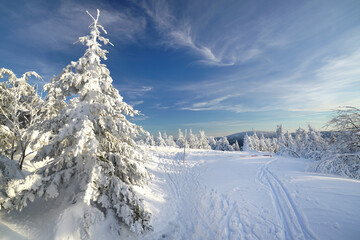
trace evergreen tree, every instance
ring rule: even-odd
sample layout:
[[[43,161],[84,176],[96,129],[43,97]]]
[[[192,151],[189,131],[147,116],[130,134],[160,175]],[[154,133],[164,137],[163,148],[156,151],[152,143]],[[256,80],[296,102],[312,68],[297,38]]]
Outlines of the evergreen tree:
[[[214,137],[212,136],[210,136],[208,140],[209,142],[209,144],[212,150],[215,150],[216,146],[216,141]]]
[[[186,140],[180,128],[178,131],[178,137],[176,141],[177,146],[181,148],[185,148],[184,147],[186,143]]]
[[[162,137],[162,135],[160,131],[158,132],[158,136],[156,140],[156,145],[159,146],[166,146],[166,142],[165,141]]]
[[[208,138],[205,133],[204,131],[199,131],[199,148],[202,149],[211,149],[211,147],[210,147]]]
[[[308,126],[308,131],[306,139],[307,141],[305,145],[306,153],[304,157],[306,158],[310,158],[316,160],[320,160],[322,156],[326,149],[326,145],[324,140],[321,135],[320,132],[317,131],[309,125]]]
[[[216,143],[216,145],[215,150],[228,151],[233,151],[233,149],[226,137],[221,137]]]
[[[145,140],[145,144],[146,144],[150,146],[155,146],[155,142],[154,137],[150,134],[148,134]]]
[[[237,140],[236,140],[232,147],[233,147],[234,151],[240,151],[240,148]]]
[[[263,134],[262,134],[259,140],[259,151],[266,152],[268,151],[268,147],[266,143],[266,140]]]
[[[242,146],[243,151],[250,151],[254,149],[251,149],[251,140],[247,133],[246,133],[244,137],[243,148]]]
[[[194,149],[198,149],[199,147],[199,141],[196,135],[192,133],[192,130],[190,129],[188,134],[187,137],[187,141],[189,148]]]
[[[177,147],[176,142],[175,144],[174,137],[172,135],[168,135],[167,139],[166,140],[166,145],[172,147]]]
[[[7,193],[7,198],[1,201],[1,207],[8,209],[20,209],[25,206],[28,200],[33,201],[35,197],[53,198],[59,196],[59,189],[71,187],[79,192],[73,201],[87,204],[90,209],[98,209],[97,213],[105,215],[115,215],[119,221],[126,223],[132,231],[140,233],[150,228],[150,213],[145,210],[143,204],[135,194],[132,185],[141,185],[148,174],[142,163],[143,159],[133,140],[143,129],[128,121],[125,115],[133,116],[139,113],[130,106],[125,103],[119,93],[112,85],[112,81],[109,70],[101,62],[101,58],[106,59],[107,51],[102,49],[99,41],[109,45],[109,40],[99,35],[101,30],[106,33],[105,29],[98,23],[99,15],[99,9],[96,18],[89,14],[94,21],[90,26],[90,36],[79,37],[79,41],[88,47],[85,53],[77,62],[71,62],[60,76],[53,78],[51,83],[47,85],[47,89],[56,93],[59,99],[63,97],[72,97],[67,106],[60,110],[60,112],[44,124],[44,132],[50,127],[53,134],[50,143],[39,150],[35,158],[36,161],[50,160],[49,164],[22,180],[15,180],[9,183]],[[84,222],[88,221],[85,216]]]
[[[252,149],[256,151],[260,151],[260,140],[257,135],[255,131],[251,138],[251,147],[250,145],[251,149]]]

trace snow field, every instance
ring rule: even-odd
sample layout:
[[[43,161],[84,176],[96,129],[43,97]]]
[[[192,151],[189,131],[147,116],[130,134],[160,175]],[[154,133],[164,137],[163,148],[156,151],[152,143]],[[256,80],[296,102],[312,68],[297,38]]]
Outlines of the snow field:
[[[137,235],[127,230],[126,226],[120,226],[122,239],[147,240],[172,239],[205,239],[321,239],[329,240],[336,239],[359,239],[360,233],[360,181],[333,175],[320,174],[306,171],[311,161],[305,159],[276,156],[262,156],[267,154],[252,152],[227,152],[208,150],[195,150],[187,149],[185,162],[183,162],[183,149],[167,147],[144,147],[147,168],[153,174],[147,186],[134,188],[152,214],[151,223],[154,230],[142,235]],[[0,239],[78,239],[82,224],[73,221],[90,209],[80,204],[68,205],[74,197],[70,188],[67,192],[61,192],[58,198],[48,200],[38,199],[24,208],[22,212],[14,211],[0,214]],[[109,215],[102,219],[96,219],[97,215],[90,212],[94,217],[90,228],[92,232],[91,239],[117,239],[117,235],[113,230],[114,216]]]
[[[145,203],[153,213],[152,220],[154,231],[137,238],[144,239],[357,239],[360,234],[359,223],[360,207],[358,203],[360,199],[360,181],[343,177],[305,172],[311,160],[273,156],[264,156],[260,153],[234,152],[228,152],[205,150],[187,150],[185,163],[183,163],[183,149],[152,147],[152,159],[147,166],[154,176],[152,182],[147,190],[139,190],[143,196]]]

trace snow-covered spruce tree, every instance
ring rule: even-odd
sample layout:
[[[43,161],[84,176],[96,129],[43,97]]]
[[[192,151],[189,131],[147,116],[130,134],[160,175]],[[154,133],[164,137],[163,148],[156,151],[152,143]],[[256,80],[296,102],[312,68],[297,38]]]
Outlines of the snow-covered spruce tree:
[[[176,142],[175,144],[174,137],[172,135],[168,135],[166,141],[166,145],[172,147],[177,147]]]
[[[263,152],[267,152],[269,151],[268,146],[266,142],[266,140],[263,134],[262,134],[259,140],[259,151]]]
[[[215,150],[216,146],[216,141],[214,137],[212,136],[211,135],[208,139],[209,144],[212,150]]]
[[[148,135],[145,140],[145,144],[149,145],[150,146],[155,146],[155,141],[153,135],[149,134]]]
[[[166,146],[166,143],[162,136],[161,132],[159,130],[158,135],[158,137],[156,139],[156,146]]]
[[[194,149],[198,149],[199,147],[199,141],[196,135],[192,133],[192,129],[190,129],[187,135],[187,141],[189,145],[189,148]]]
[[[166,143],[168,136],[165,130],[162,135],[162,137]]]
[[[180,128],[178,131],[178,137],[176,141],[177,146],[181,148],[185,148],[184,147],[186,143],[186,140],[184,135],[181,130]]]
[[[107,33],[99,23],[99,9],[95,18],[89,13],[94,22],[90,26],[90,36],[79,37],[79,41],[88,47],[85,53],[77,62],[72,62],[60,76],[53,78],[47,89],[56,91],[58,95],[71,96],[69,104],[50,120],[51,124],[45,125],[52,128],[53,137],[49,144],[39,150],[34,160],[39,161],[47,159],[51,162],[23,180],[15,180],[8,185],[7,198],[1,201],[1,207],[7,209],[22,209],[28,200],[33,201],[35,197],[53,198],[58,196],[61,188],[70,188],[77,192],[74,202],[84,203],[98,215],[114,215],[119,222],[123,222],[129,226],[132,231],[140,233],[151,228],[150,223],[150,213],[145,210],[143,204],[135,194],[132,185],[141,185],[145,180],[148,174],[142,163],[142,155],[137,149],[133,138],[138,135],[142,128],[128,121],[124,115],[132,116],[139,113],[130,106],[125,103],[119,93],[112,85],[112,81],[109,70],[101,62],[101,58],[106,59],[106,50],[101,49],[100,41],[106,45],[111,42],[100,35],[100,30]],[[83,222],[90,221],[85,213]]]
[[[302,157],[309,158],[315,160],[320,160],[325,152],[326,150],[326,144],[320,132],[317,131],[309,125],[308,124],[308,129],[305,146],[306,152],[306,154]],[[295,143],[296,145],[296,140]]]
[[[199,148],[202,149],[211,149],[211,147],[210,147],[208,138],[205,133],[204,131],[199,131]]]
[[[20,158],[18,164],[20,169],[22,169],[23,162],[27,154],[27,151],[32,139],[31,137],[34,126],[39,122],[43,102],[37,92],[37,89],[33,86],[27,83],[28,79],[32,76],[41,79],[41,77],[35,72],[25,72],[19,79],[10,69],[0,68],[0,79],[2,79],[6,74],[8,77],[7,81],[0,83],[0,134],[2,138],[1,152],[7,154],[13,160],[15,151],[19,151]],[[11,149],[6,149],[9,145]]]
[[[233,151],[233,149],[228,140],[226,137],[221,137],[216,143],[216,145],[215,150],[228,151]]]
[[[249,151],[253,150],[253,148],[252,150],[250,146],[251,144],[251,139],[248,135],[247,132],[244,137],[243,145],[242,150],[245,151]]]
[[[235,144],[234,142],[232,146],[234,150],[235,151],[240,151],[240,147],[237,140],[236,139]]]
[[[260,151],[260,140],[255,131],[254,133],[251,137],[251,144],[250,148],[256,151]]]

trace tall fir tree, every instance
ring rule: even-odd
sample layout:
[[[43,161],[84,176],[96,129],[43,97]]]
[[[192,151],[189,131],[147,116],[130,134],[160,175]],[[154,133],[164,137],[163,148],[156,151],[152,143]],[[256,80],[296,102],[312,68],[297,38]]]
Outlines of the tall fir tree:
[[[51,83],[46,86],[47,91],[57,94],[56,99],[69,101],[68,105],[61,109],[43,125],[46,132],[50,126],[52,134],[49,144],[39,150],[34,160],[38,161],[49,160],[49,164],[22,180],[15,180],[8,185],[7,198],[1,200],[1,207],[8,209],[20,209],[26,205],[27,200],[32,200],[36,197],[54,198],[58,196],[61,188],[70,188],[77,189],[78,193],[73,201],[84,203],[91,208],[98,209],[103,216],[108,214],[115,215],[119,222],[123,222],[129,226],[132,231],[139,233],[151,228],[150,223],[150,213],[146,211],[143,204],[133,191],[133,185],[141,185],[149,175],[143,164],[143,156],[137,148],[134,139],[142,130],[142,128],[128,121],[125,115],[132,116],[139,114],[131,106],[124,102],[118,91],[112,85],[112,79],[106,65],[101,63],[101,59],[106,60],[107,51],[102,49],[100,42],[104,44],[111,44],[109,40],[100,35],[100,29],[106,34],[105,30],[99,23],[99,9],[95,18],[89,13],[94,22],[90,26],[90,35],[78,38],[80,42],[88,47],[85,53],[79,60],[68,65],[60,76],[53,78]]]

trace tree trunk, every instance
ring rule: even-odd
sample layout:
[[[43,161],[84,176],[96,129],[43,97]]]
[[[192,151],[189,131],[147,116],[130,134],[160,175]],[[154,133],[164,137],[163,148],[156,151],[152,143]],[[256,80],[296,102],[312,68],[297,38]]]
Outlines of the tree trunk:
[[[14,148],[14,144],[15,140],[12,141],[11,154],[11,160],[14,160],[14,151],[15,153]]]
[[[26,148],[24,148],[22,152],[21,157],[20,157],[18,165],[19,165],[20,170],[22,170],[23,163],[26,155],[25,156]]]

